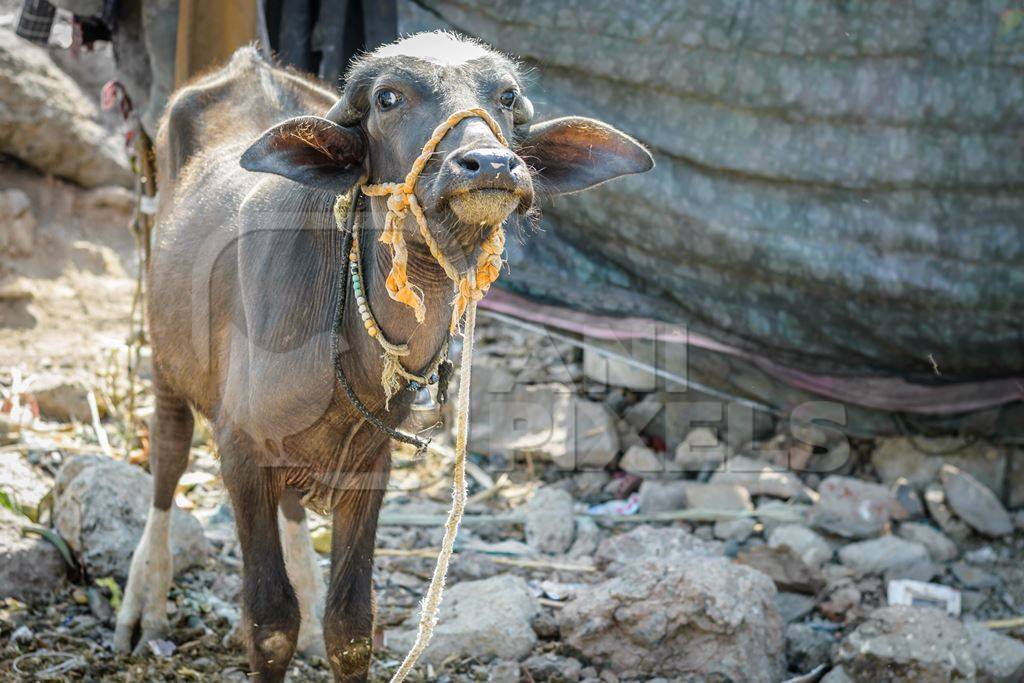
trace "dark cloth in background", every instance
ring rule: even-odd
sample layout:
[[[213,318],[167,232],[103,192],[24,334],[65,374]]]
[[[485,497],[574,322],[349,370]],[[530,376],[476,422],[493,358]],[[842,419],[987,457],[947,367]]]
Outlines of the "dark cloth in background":
[[[340,88],[345,69],[350,59],[361,50],[371,50],[396,38],[398,34],[396,0],[388,0],[261,0],[265,28],[264,39],[279,60],[294,67],[314,74],[336,88]]]

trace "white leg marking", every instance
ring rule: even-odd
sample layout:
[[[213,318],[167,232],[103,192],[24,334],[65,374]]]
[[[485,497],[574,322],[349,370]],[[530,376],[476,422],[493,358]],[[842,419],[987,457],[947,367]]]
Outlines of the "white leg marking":
[[[301,622],[297,645],[298,651],[308,655],[326,656],[322,628],[322,620],[325,597],[325,586],[322,574],[305,520],[299,521],[290,521],[279,511],[279,525],[281,532],[283,552],[288,576],[299,603]]]
[[[151,508],[143,534],[133,556],[122,604],[118,614],[115,635],[115,649],[123,654],[130,651],[132,636],[136,626],[141,626],[142,634],[134,654],[142,654],[148,651],[147,641],[165,637],[168,629],[166,603],[173,575],[173,563],[170,550],[169,535],[170,511]]]

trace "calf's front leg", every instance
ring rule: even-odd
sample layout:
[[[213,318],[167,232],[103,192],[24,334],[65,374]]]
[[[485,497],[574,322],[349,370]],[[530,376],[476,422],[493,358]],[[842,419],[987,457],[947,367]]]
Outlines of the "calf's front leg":
[[[231,497],[243,559],[242,622],[240,632],[246,640],[251,670],[251,679],[263,683],[276,683],[283,681],[295,649],[300,625],[300,614],[298,602],[288,576],[279,535],[278,506],[283,487],[275,468],[260,465],[257,458],[247,449],[220,445],[225,484]]]
[[[378,515],[388,479],[387,455],[378,460],[379,471],[359,473],[351,478],[351,487],[345,491],[333,514],[331,575],[324,616],[324,640],[334,678],[337,683],[364,683],[367,679],[371,661],[375,612],[372,578],[374,549]]]

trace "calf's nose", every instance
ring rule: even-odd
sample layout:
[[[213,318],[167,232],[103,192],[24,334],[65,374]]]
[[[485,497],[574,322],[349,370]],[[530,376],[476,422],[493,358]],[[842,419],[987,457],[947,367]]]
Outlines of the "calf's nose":
[[[455,166],[460,176],[467,180],[479,177],[511,176],[512,172],[518,167],[521,162],[514,153],[504,148],[485,148],[481,149],[474,149],[458,153],[453,160]]]

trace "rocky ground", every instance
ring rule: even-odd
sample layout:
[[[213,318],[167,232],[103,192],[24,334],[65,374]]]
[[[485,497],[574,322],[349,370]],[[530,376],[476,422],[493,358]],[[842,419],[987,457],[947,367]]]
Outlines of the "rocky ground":
[[[612,386],[599,365],[568,344],[484,318],[479,325],[474,381],[471,498],[436,635],[413,681],[829,681],[1021,681],[1024,675],[1024,512],[1024,456],[1015,445],[973,439],[898,437],[875,439],[797,439],[785,423],[762,424],[742,439],[742,430],[680,429],[665,409],[679,396],[632,389],[629,369],[617,368]],[[177,573],[168,602],[173,628],[168,640],[149,642],[151,657],[121,658],[110,651],[113,623],[132,550],[142,531],[149,492],[146,421],[151,411],[147,357],[141,356],[134,392],[127,378],[129,318],[137,261],[129,231],[132,193],[108,184],[87,190],[6,157],[0,169],[0,605],[0,680],[170,681],[247,679],[245,658],[232,633],[239,619],[240,555],[214,449],[202,427],[195,434],[190,472],[181,480],[171,534]],[[412,640],[419,601],[429,581],[450,490],[451,459],[442,448],[419,460],[399,450],[378,533],[375,579],[381,647],[373,663],[373,680],[387,680]],[[330,680],[323,660],[296,658],[292,681]],[[326,564],[328,522],[313,515],[314,543]],[[425,411],[417,416],[424,425],[449,416]]]

